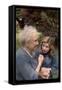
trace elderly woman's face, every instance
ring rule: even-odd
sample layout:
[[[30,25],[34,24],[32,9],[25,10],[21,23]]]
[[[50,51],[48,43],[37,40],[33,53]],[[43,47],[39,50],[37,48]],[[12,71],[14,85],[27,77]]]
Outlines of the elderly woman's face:
[[[35,32],[34,34],[33,32],[31,40],[29,42],[29,47],[31,51],[32,49],[32,51],[36,49],[38,45],[38,36]]]

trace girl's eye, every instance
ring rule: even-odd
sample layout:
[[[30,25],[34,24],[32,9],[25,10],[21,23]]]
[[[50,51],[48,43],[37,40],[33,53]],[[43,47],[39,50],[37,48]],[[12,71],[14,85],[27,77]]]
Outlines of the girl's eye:
[[[49,48],[47,45],[46,48]]]
[[[45,45],[41,45],[44,47],[49,48],[49,46]]]

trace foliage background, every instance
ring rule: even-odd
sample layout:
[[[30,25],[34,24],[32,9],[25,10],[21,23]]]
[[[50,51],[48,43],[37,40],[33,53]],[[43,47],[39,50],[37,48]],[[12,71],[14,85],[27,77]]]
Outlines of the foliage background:
[[[19,34],[24,27],[24,25],[30,25],[35,26],[40,34],[38,35],[45,35],[46,36],[47,35],[55,38],[56,37],[60,38],[59,37],[59,31],[60,27],[59,24],[60,22],[59,21],[60,17],[59,19],[60,15],[60,12],[58,8],[16,8],[16,19],[19,23],[20,24],[16,25],[16,48],[19,48],[20,45],[19,44],[18,38]]]

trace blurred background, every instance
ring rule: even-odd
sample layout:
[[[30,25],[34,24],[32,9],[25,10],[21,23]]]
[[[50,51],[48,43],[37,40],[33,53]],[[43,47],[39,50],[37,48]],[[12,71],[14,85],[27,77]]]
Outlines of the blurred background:
[[[18,40],[19,33],[22,31],[25,25],[31,25],[36,27],[39,33],[40,37],[43,35],[48,36],[46,35],[53,37],[54,39],[57,38],[56,41],[57,44],[59,40],[59,33],[60,29],[59,31],[60,27],[59,24],[60,26],[60,21],[59,23],[60,19],[59,21],[60,17],[59,19],[60,15],[60,12],[58,8],[35,8],[31,7],[33,8],[16,8],[16,48],[17,50],[20,46],[20,44]]]

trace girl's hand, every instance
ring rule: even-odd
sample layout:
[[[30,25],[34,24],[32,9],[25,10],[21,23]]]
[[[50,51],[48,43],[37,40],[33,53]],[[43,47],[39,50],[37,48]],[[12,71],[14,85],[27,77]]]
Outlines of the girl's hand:
[[[44,56],[40,54],[38,58],[38,64],[41,65],[42,65],[42,64],[44,60]]]
[[[40,74],[43,79],[47,79],[51,76],[50,75],[51,68],[42,67],[41,70]]]

